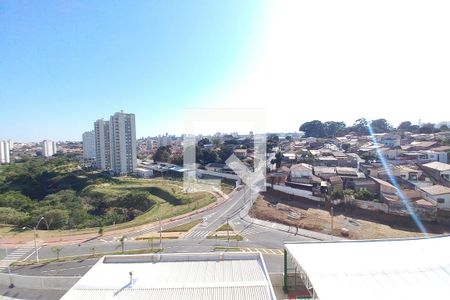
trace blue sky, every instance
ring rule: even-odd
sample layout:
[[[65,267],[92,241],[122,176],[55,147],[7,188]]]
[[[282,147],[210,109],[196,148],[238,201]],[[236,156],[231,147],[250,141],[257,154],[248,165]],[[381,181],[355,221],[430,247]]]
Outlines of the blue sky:
[[[245,108],[262,108],[267,110],[267,130],[273,132],[295,132],[303,122],[314,119],[344,121],[350,126],[357,118],[387,118],[394,126],[403,120],[430,122],[449,121],[448,114],[450,71],[450,26],[450,1],[438,0],[428,4],[418,0],[382,0],[371,2],[357,0],[329,1],[266,0],[186,1],[40,1],[2,0],[0,5],[0,138],[20,141],[38,141],[46,138],[58,140],[80,140],[82,132],[92,129],[92,123],[99,118],[105,118],[122,109],[136,114],[138,137],[166,133],[183,133],[185,109],[216,107]],[[222,124],[211,124],[199,129],[207,133],[222,131],[248,131],[242,125],[235,124],[225,130]]]
[[[262,1],[105,1],[13,1],[0,2],[0,97],[2,104],[0,123],[0,138],[29,141],[47,138],[58,139],[80,139],[82,132],[90,129],[96,119],[106,117],[122,109],[136,114],[138,137],[181,130],[173,126],[174,120],[182,118],[183,108],[202,106],[201,96],[218,85],[228,80],[249,54],[252,39],[257,33],[264,11]]]

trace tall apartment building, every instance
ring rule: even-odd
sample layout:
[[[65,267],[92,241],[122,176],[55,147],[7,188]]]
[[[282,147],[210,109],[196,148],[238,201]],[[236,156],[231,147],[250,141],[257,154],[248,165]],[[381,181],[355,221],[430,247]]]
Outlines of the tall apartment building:
[[[125,113],[121,111],[116,113],[110,117],[110,132],[111,154],[111,169],[117,174],[123,175],[134,172],[136,168],[137,162],[136,137],[135,116],[134,114]]]
[[[42,154],[42,155],[46,157],[50,157],[57,153],[57,149],[56,142],[49,140],[45,140],[41,142]]]
[[[95,143],[95,155],[96,163],[97,167],[105,171],[107,170],[111,170],[111,153],[110,148],[111,150],[110,139],[110,125],[109,121],[106,121],[102,119],[98,119],[100,120],[95,121],[94,125]]]
[[[8,142],[10,150],[12,151],[14,147],[14,142],[13,141],[9,139]]]
[[[83,157],[86,159],[95,159],[96,157],[95,138],[95,136],[94,131],[87,131],[89,132],[84,132],[82,136],[83,148]]]
[[[1,164],[6,163],[10,163],[10,147],[8,142],[6,141],[0,141],[0,162]]]

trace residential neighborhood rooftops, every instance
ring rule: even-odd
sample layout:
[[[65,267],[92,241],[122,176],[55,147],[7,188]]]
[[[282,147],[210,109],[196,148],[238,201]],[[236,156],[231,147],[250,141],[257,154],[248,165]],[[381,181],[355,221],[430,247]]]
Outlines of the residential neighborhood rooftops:
[[[450,164],[448,164],[440,162],[434,161],[436,162],[432,162],[422,165],[428,168],[433,169],[439,171],[450,171]]]

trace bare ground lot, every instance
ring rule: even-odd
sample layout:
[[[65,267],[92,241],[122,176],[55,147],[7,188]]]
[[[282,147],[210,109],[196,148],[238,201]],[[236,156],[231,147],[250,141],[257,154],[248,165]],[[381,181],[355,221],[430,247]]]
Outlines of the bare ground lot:
[[[259,219],[272,221],[327,234],[331,233],[331,215],[329,211],[325,209],[323,205],[319,208],[318,203],[301,197],[295,197],[276,191],[266,191],[255,203],[250,212],[251,216]],[[334,207],[333,229],[333,233],[336,237],[341,235],[341,228],[345,228],[349,230],[349,239],[371,239],[412,237],[423,236],[414,223],[409,217],[394,216],[376,212],[371,212],[356,208]],[[437,234],[450,233],[449,226],[442,225],[435,223],[424,223],[425,226],[430,234]],[[275,203],[281,203],[281,209],[277,209]],[[298,220],[291,217],[296,215],[300,217]]]

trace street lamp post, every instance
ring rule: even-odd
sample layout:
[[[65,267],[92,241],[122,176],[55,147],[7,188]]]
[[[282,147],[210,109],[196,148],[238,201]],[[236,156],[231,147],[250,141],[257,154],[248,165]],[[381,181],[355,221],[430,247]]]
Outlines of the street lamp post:
[[[162,219],[158,218],[159,223],[159,227],[160,231],[159,229],[160,235],[160,250],[164,249],[163,248],[162,241],[162,229],[161,220]]]
[[[41,217],[37,223],[33,230],[34,230],[34,241],[36,257],[36,262],[39,262],[39,257],[37,243],[37,229],[41,221],[44,220],[44,217]]]

